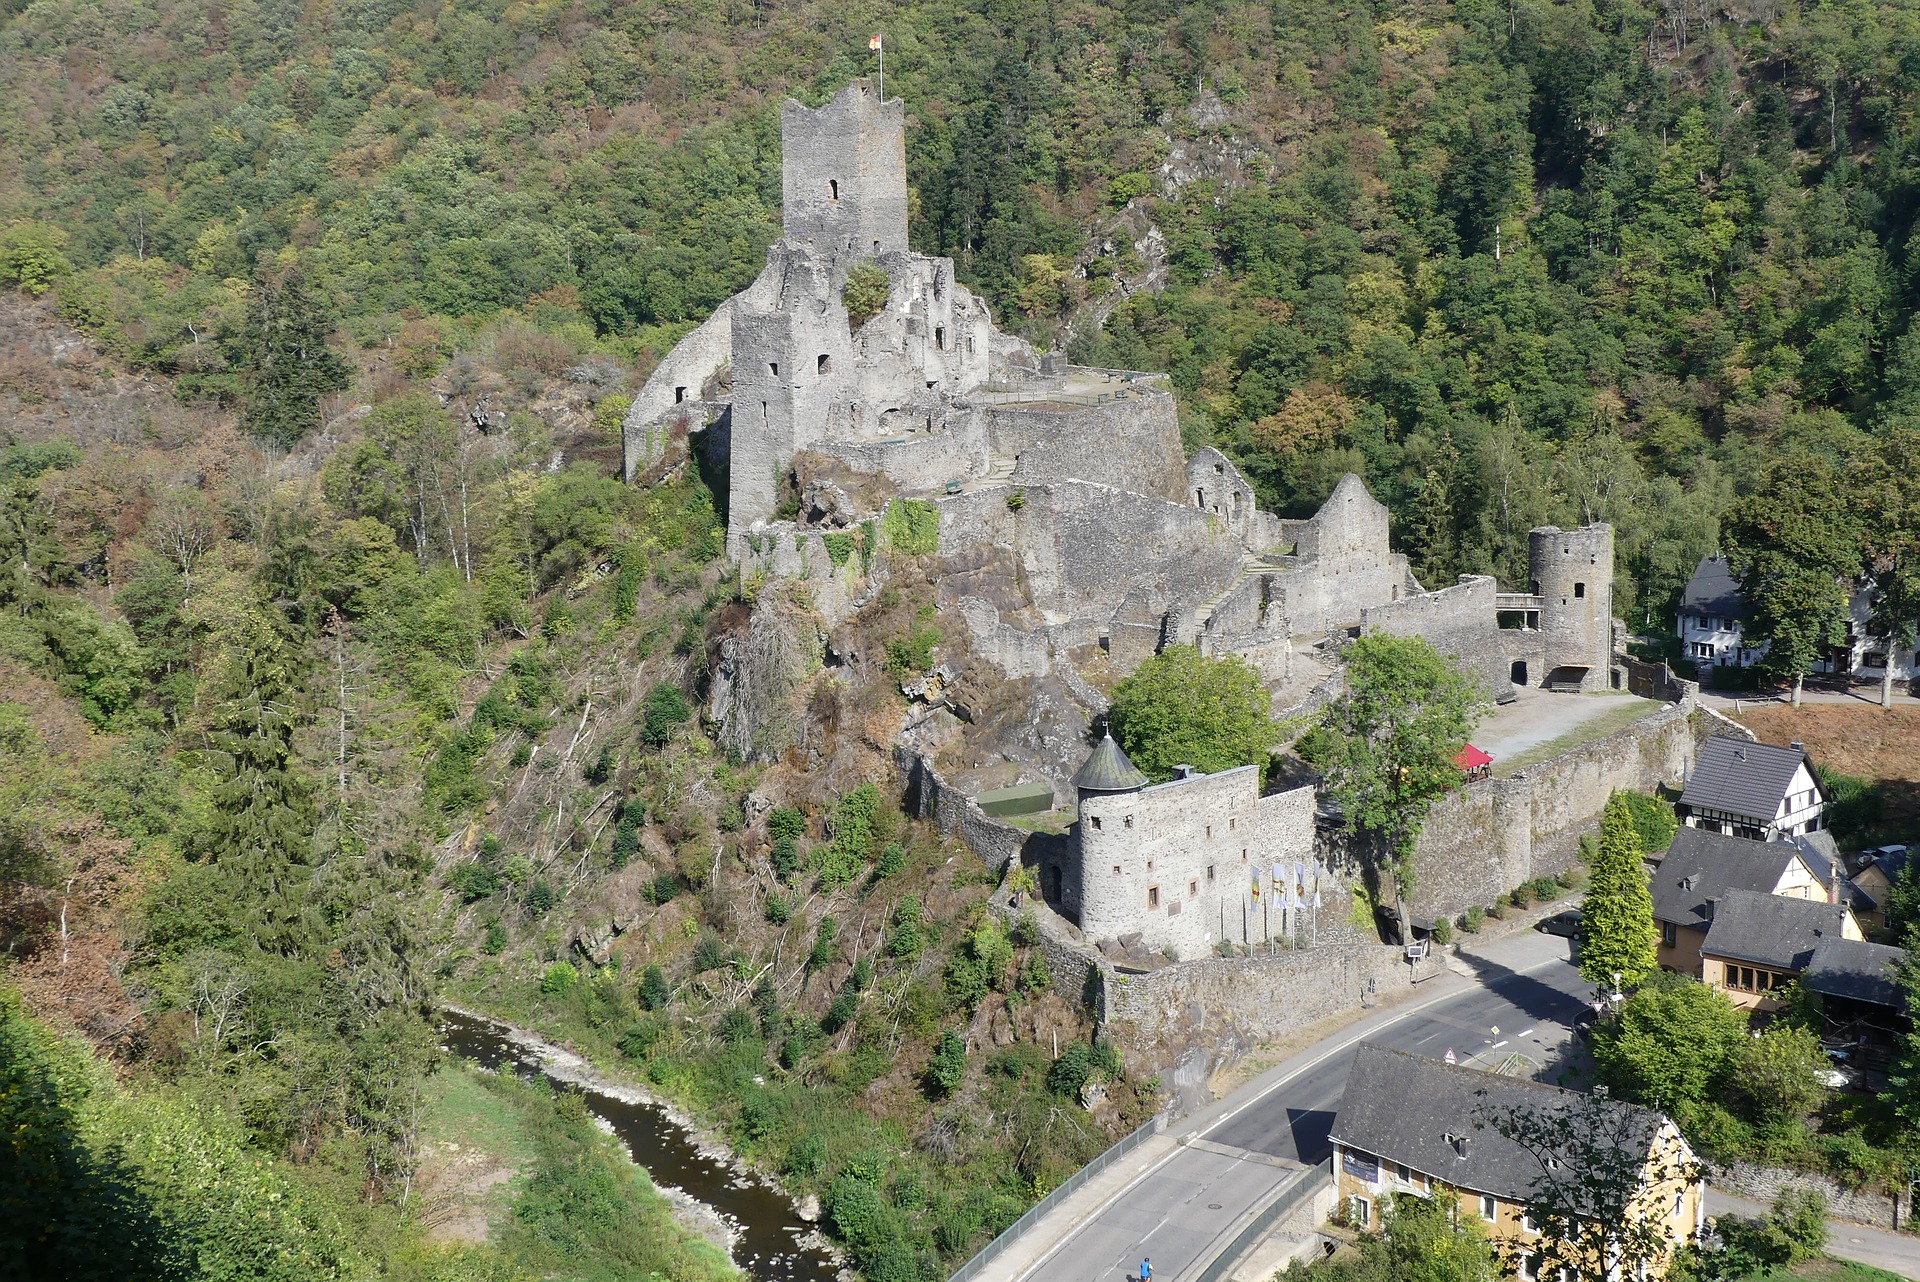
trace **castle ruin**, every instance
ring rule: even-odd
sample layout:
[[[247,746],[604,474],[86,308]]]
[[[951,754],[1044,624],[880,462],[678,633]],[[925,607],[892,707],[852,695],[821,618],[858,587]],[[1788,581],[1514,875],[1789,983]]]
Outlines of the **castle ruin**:
[[[1422,636],[1474,675],[1492,698],[1510,698],[1517,685],[1590,692],[1619,684],[1611,606],[1612,529],[1533,530],[1528,592],[1505,593],[1486,575],[1427,590],[1390,545],[1388,512],[1351,473],[1312,517],[1293,521],[1260,509],[1253,486],[1226,455],[1210,447],[1185,456],[1172,396],[1158,374],[1072,366],[996,329],[985,303],[956,281],[953,260],[916,253],[906,243],[905,105],[856,80],[822,107],[783,106],[783,231],[758,278],[679,343],[636,396],[623,428],[626,478],[646,481],[674,438],[701,431],[726,470],[727,549],[746,577],[807,582],[809,603],[832,627],[871,597],[886,569],[876,552],[901,504],[938,528],[928,547],[939,606],[965,630],[968,647],[1011,681],[1046,679],[1083,727],[1105,702],[1081,668],[1122,675],[1170,644],[1243,657],[1259,670],[1281,709],[1307,709],[1339,688],[1339,640],[1370,632]],[[1262,797],[1253,769],[1117,788],[1072,786],[1080,754],[1037,748],[1021,759],[1001,746],[1000,764],[1074,790],[1080,815],[1073,859],[1055,868],[1046,896],[1097,939],[1127,923],[1186,955],[1221,939],[1250,944],[1286,933],[1312,843],[1311,790]],[[885,303],[855,326],[845,299],[849,275],[868,263],[886,276]],[[964,739],[968,728],[949,716],[941,733]]]

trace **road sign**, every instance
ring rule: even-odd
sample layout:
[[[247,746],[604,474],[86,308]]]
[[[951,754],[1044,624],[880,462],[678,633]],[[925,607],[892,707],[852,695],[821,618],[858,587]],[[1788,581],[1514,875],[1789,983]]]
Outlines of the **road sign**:
[[[1457,1057],[1455,1051],[1452,1047],[1448,1047],[1443,1058],[1445,1063],[1451,1065],[1457,1064]]]

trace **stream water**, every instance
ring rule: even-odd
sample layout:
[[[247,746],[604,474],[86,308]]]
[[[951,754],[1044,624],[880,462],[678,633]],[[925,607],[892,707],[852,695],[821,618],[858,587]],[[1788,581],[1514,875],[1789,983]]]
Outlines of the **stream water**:
[[[528,1080],[543,1078],[558,1087],[581,1092],[587,1109],[606,1123],[658,1186],[676,1188],[710,1207],[731,1230],[733,1261],[756,1282],[834,1282],[838,1269],[825,1251],[802,1242],[813,1227],[799,1219],[791,1203],[774,1187],[756,1175],[741,1172],[702,1152],[691,1135],[657,1106],[633,1102],[554,1076],[536,1053],[509,1040],[503,1027],[458,1012],[442,1011],[441,1032],[446,1049],[491,1071],[511,1071]]]

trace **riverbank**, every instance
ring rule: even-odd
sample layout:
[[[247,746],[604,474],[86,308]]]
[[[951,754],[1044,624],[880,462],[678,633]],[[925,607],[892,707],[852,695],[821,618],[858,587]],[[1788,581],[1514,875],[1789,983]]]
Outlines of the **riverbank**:
[[[482,1068],[537,1076],[575,1091],[598,1126],[619,1139],[662,1196],[673,1206],[677,1223],[718,1246],[755,1282],[826,1282],[841,1275],[844,1263],[837,1251],[767,1175],[748,1164],[673,1103],[633,1081],[609,1074],[584,1056],[537,1033],[470,1008],[444,1004],[443,1036],[449,1049]]]

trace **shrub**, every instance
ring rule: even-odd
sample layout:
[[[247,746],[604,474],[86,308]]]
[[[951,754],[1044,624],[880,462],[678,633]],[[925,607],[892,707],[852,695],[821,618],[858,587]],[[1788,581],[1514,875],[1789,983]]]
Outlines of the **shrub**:
[[[494,871],[478,863],[464,863],[456,869],[452,879],[453,886],[465,902],[471,903],[494,894],[499,888],[499,878]]]
[[[850,331],[856,331],[885,308],[891,291],[891,281],[886,271],[871,260],[854,264],[849,270],[842,291],[842,302],[847,312]]]
[[[902,899],[895,908],[892,926],[887,937],[887,952],[891,957],[909,959],[917,956],[926,944],[923,910],[919,899],[911,896]]]
[[[760,1091],[755,1091],[747,1096],[742,1105],[740,1116],[740,1129],[747,1139],[756,1143],[765,1140],[778,1132],[784,1119],[778,1099]]]
[[[1544,903],[1557,897],[1560,892],[1560,885],[1554,877],[1544,876],[1535,879],[1528,885],[1535,899]]]
[[[767,827],[769,838],[777,842],[781,840],[797,840],[805,832],[805,815],[800,809],[792,807],[781,807],[773,810],[768,814]]]
[[[584,771],[584,777],[587,782],[597,785],[603,784],[611,777],[615,762],[612,745],[603,745]]]
[[[1436,945],[1444,946],[1450,943],[1452,939],[1452,923],[1448,918],[1442,917],[1435,921],[1432,933],[1432,940]]]
[[[549,995],[559,995],[570,991],[579,979],[578,971],[571,963],[562,961],[550,965],[543,975],[540,986],[542,993]]]
[[[825,969],[833,960],[837,931],[837,923],[833,917],[827,916],[822,918],[817,929],[816,938],[808,958],[808,970],[815,972]]]
[[[678,687],[668,682],[660,682],[653,687],[645,701],[642,737],[647,744],[661,747],[669,742],[678,728],[691,718],[691,709]]]
[[[788,1150],[783,1166],[785,1173],[804,1179],[817,1176],[824,1170],[827,1156],[825,1140],[816,1132],[809,1131],[798,1139]]]
[[[727,964],[728,955],[718,936],[711,931],[702,931],[696,942],[692,957],[692,964],[695,972],[704,972],[717,969]]]
[[[655,877],[649,887],[648,896],[656,906],[664,905],[676,897],[680,888],[679,879],[670,871],[661,871]]]
[[[662,1010],[670,1004],[672,997],[672,991],[660,966],[651,963],[645,970],[640,987],[639,993],[642,1004],[649,1010]]]
[[[904,870],[906,863],[906,849],[900,842],[888,843],[882,852],[876,865],[876,875],[881,878],[889,878],[897,875]]]
[[[887,543],[907,556],[923,556],[935,554],[938,546],[939,516],[937,506],[925,500],[896,499],[888,504],[882,519],[882,530]]]
[[[783,880],[788,878],[801,867],[801,858],[796,841],[790,837],[783,837],[776,841],[771,850],[771,861],[777,875]]]
[[[821,1025],[824,1032],[830,1035],[835,1034],[852,1022],[857,1011],[858,999],[858,992],[849,986],[839,993],[822,1018]]]
[[[765,906],[765,915],[768,922],[777,926],[784,926],[790,921],[794,908],[793,898],[783,893],[768,894]]]
[[[535,916],[542,915],[551,910],[557,901],[557,894],[543,877],[535,880],[527,892],[526,903],[528,908]]]
[[[635,1023],[619,1036],[617,1044],[622,1054],[636,1061],[645,1060],[664,1030],[658,1020],[646,1019]]]
[[[916,673],[924,673],[933,666],[933,649],[940,643],[942,636],[939,630],[930,624],[921,624],[902,637],[889,640],[885,647],[885,665],[890,674],[898,678],[903,678]]]
[[[758,1029],[752,1014],[743,1007],[732,1007],[723,1015],[717,1029],[718,1034],[723,1041],[731,1045],[736,1045],[750,1041],[757,1035]]]
[[[1476,905],[1468,908],[1463,914],[1460,920],[1461,929],[1469,933],[1476,933],[1481,930],[1485,920],[1486,912],[1484,908]]]
[[[1659,797],[1648,793],[1630,791],[1623,793],[1632,823],[1640,840],[1643,851],[1649,855],[1656,855],[1667,850],[1677,833],[1679,824],[1672,806]]]
[[[1508,896],[1510,904],[1516,908],[1526,908],[1533,902],[1534,896],[1532,883],[1526,883],[1513,889]]]
[[[966,1065],[964,1041],[955,1030],[949,1029],[943,1033],[930,1059],[924,1080],[929,1095],[937,1097],[950,1094],[963,1083]]]
[[[1076,1099],[1091,1077],[1094,1069],[1093,1050],[1084,1043],[1076,1041],[1067,1047],[1049,1068],[1046,1079],[1047,1089],[1057,1095]]]
[[[788,1034],[781,1044],[779,1052],[779,1061],[782,1067],[791,1072],[797,1070],[822,1039],[820,1025],[810,1018],[801,1017],[795,1020]]]
[[[823,535],[823,542],[831,564],[836,568],[844,567],[850,560],[858,545],[858,536],[851,532],[828,532]]]
[[[491,956],[497,956],[504,951],[508,940],[507,933],[499,918],[495,917],[488,921],[482,948],[485,953]]]

